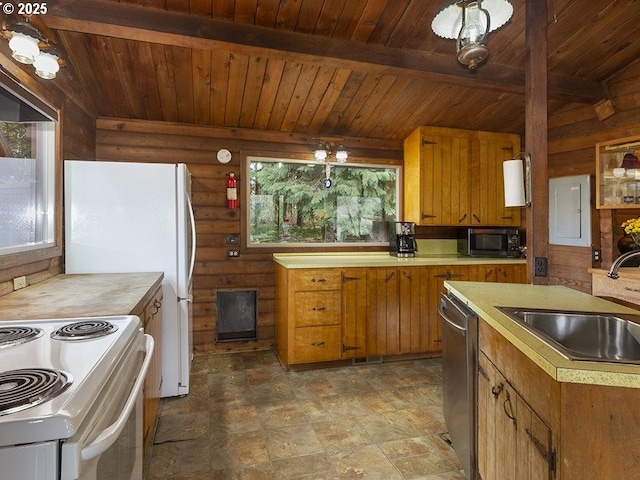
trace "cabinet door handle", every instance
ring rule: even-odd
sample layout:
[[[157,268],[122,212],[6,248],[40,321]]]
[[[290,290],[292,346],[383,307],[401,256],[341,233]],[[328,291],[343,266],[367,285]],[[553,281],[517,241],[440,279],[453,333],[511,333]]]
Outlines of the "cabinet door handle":
[[[344,352],[345,352],[349,350],[358,350],[361,348],[358,346],[352,346],[344,345],[343,343],[342,350]]]
[[[412,280],[412,278],[411,274],[405,271],[403,271],[403,273],[404,277],[408,279],[408,280]]]
[[[479,223],[481,223],[481,221],[479,217],[475,214],[473,214],[473,218]]]
[[[317,278],[312,278],[311,281],[313,283],[325,283],[326,281],[327,280],[323,278],[315,279]]]
[[[505,390],[506,398],[503,404],[503,409],[507,417],[512,420],[515,428],[517,431],[517,419],[513,411],[513,404],[512,406],[510,395],[508,391],[506,391]]]
[[[462,223],[466,218],[467,216],[466,212],[458,221],[458,223]]]
[[[531,431],[527,428],[524,429],[526,433],[538,451],[549,465],[550,470],[555,474],[556,468],[556,455],[555,451],[549,450],[548,451],[542,441],[535,437]]]
[[[316,311],[320,312],[321,311],[325,311],[326,309],[326,307],[322,306],[320,307],[312,307],[311,311]]]
[[[387,282],[391,280],[395,275],[395,272],[390,273],[385,279],[385,282]]]
[[[428,214],[422,213],[422,219],[436,218],[436,215],[432,214]]]
[[[342,282],[345,283],[349,281],[356,281],[361,279],[361,277],[352,276],[348,276],[343,274],[342,277]]]
[[[315,347],[319,347],[325,345],[325,341],[320,341],[318,342],[313,342],[311,345]]]
[[[498,397],[504,388],[504,386],[501,382],[500,384],[492,386],[491,391],[492,395],[496,398]]]
[[[507,216],[502,216],[501,219],[506,220],[513,220],[513,216],[511,215]]]
[[[158,312],[159,311],[161,306],[161,302],[157,300],[154,300],[153,306],[154,308],[154,312],[153,310],[152,316],[155,316]]]

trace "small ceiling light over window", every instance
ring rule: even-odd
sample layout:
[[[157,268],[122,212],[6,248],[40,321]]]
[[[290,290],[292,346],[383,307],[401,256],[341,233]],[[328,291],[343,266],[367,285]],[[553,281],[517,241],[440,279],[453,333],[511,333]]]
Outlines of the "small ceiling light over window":
[[[36,58],[40,54],[39,45],[38,46],[39,40],[29,35],[15,31],[12,31],[9,43],[12,53],[12,57],[17,61],[24,64],[33,64]]]
[[[335,155],[335,161],[339,163],[345,163],[348,157],[348,153],[344,145],[340,144],[336,145],[332,143],[321,143],[315,148],[314,155],[315,159],[319,162],[324,162],[331,163],[330,155]]]
[[[29,22],[18,21],[5,26],[0,33],[7,41],[12,52],[12,57],[20,63],[33,65],[38,76],[44,79],[51,79],[55,78],[60,68],[65,66],[65,62],[62,59],[53,42],[43,36],[37,28]]]
[[[51,79],[55,78],[58,71],[60,67],[58,61],[58,56],[53,53],[47,52],[41,52],[39,56],[35,60],[34,65],[37,75],[42,78],[47,79]]]
[[[345,163],[348,157],[348,153],[345,147],[341,144],[336,147],[336,151],[335,156],[338,162],[341,163]]]
[[[324,144],[319,144],[316,148],[315,152],[314,153],[315,159],[320,162],[321,162],[325,161],[328,155],[328,153],[327,149]]]
[[[508,22],[513,13],[513,6],[506,0],[461,0],[445,8],[437,14],[432,23],[432,29],[439,37],[457,40],[457,55],[458,61],[473,70],[488,57],[489,51],[486,45],[486,37],[488,33],[499,28]]]

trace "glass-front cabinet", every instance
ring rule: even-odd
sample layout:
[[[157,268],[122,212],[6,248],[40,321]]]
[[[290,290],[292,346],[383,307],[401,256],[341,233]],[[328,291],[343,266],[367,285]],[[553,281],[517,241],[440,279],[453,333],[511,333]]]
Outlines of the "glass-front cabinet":
[[[640,162],[638,158],[640,151],[640,136],[617,139],[596,144],[596,174],[597,178],[596,203],[597,208],[602,209],[640,208]]]

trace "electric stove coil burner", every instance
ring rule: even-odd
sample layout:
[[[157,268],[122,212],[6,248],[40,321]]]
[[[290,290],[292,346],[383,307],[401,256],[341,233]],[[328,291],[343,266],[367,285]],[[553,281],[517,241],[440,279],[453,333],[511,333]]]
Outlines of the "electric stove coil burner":
[[[72,323],[63,326],[57,330],[51,333],[51,338],[61,340],[81,340],[95,338],[109,335],[117,330],[117,326],[107,321],[90,319]]]
[[[43,330],[39,328],[20,326],[13,326],[11,327],[0,327],[0,348],[21,344],[37,338],[43,334]]]
[[[68,373],[51,369],[41,368],[28,368],[24,369],[13,370],[0,373],[0,416],[17,412],[43,403],[58,395],[73,382],[72,376]]]

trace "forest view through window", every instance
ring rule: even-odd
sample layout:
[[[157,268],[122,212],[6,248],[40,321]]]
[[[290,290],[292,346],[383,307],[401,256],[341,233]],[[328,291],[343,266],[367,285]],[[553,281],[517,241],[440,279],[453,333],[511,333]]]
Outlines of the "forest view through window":
[[[395,221],[398,204],[398,168],[366,165],[342,164],[331,164],[329,169],[322,163],[249,157],[249,228],[251,245],[292,243],[297,244],[332,244],[349,242],[372,243],[388,243],[386,222]]]

